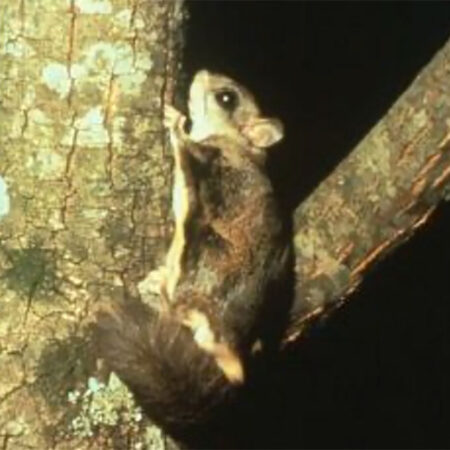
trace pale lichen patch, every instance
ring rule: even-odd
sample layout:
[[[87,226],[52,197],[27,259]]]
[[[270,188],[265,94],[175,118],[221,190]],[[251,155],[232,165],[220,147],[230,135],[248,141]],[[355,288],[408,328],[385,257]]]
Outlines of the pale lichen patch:
[[[43,67],[41,74],[41,80],[46,87],[57,94],[61,100],[67,98],[71,91],[75,82],[80,83],[78,88],[83,89],[83,83],[93,83],[97,86],[104,86],[111,76],[116,78],[118,92],[128,95],[136,96],[140,95],[141,89],[147,78],[149,72],[153,66],[153,61],[146,52],[136,52],[128,43],[116,44],[98,42],[84,49],[81,59],[76,63],[72,63],[69,69],[67,65],[57,62],[52,62]]]
[[[112,122],[112,138],[115,143],[116,149],[116,150],[121,147],[123,138],[123,128],[125,127],[126,121],[125,117],[119,116],[115,116]]]
[[[129,8],[125,8],[115,14],[113,21],[114,25],[125,30],[129,30],[131,21],[133,20],[133,28],[136,30],[140,30],[145,27],[145,23],[143,19],[135,16],[133,19],[133,11]]]
[[[8,192],[8,188],[6,182],[3,177],[0,176],[0,218],[8,214],[10,210],[10,198]]]
[[[11,40],[5,43],[3,50],[4,51],[0,51],[0,55],[1,53],[17,58],[31,58],[36,53],[35,50],[22,39],[17,39],[15,40]]]
[[[92,108],[82,117],[76,120],[73,128],[64,137],[62,141],[62,145],[71,145],[73,141],[73,136],[76,131],[77,133],[77,141],[78,145],[90,148],[97,148],[105,146],[109,143],[109,139],[108,132],[104,125],[104,115],[101,106],[97,106]]]
[[[72,83],[72,81],[83,77],[86,75],[86,69],[80,64],[72,64],[70,67],[70,73],[67,66],[63,64],[55,62],[52,62],[43,67],[41,74],[41,78],[44,84],[51,90],[57,93],[60,97],[62,99],[66,98],[70,91]]]
[[[117,75],[123,73],[130,72],[132,65],[133,57],[131,47],[125,44],[115,44],[103,42],[98,42],[84,50],[83,54],[85,63],[83,64],[89,68],[92,73],[100,73],[111,72]],[[116,62],[119,62],[117,69],[114,71]]]
[[[28,111],[28,119],[29,121],[34,123],[37,125],[51,126],[53,123],[49,116],[46,113],[39,109],[35,108]]]
[[[143,71],[137,73],[132,77],[126,77],[126,76],[118,78],[118,83],[120,87],[122,92],[135,96],[137,96],[141,93],[142,86],[148,78],[145,72]]]
[[[53,152],[50,148],[39,147],[34,152],[29,155],[26,161],[25,166],[32,175],[40,179],[45,179],[49,177],[57,178],[63,174],[66,165],[65,158],[58,154]]]
[[[136,69],[147,71],[151,69],[153,65],[152,61],[149,55],[143,53],[135,54],[132,47],[127,44],[114,44],[102,42],[98,42],[88,48],[84,51],[85,63],[85,67],[89,67],[93,72],[99,72],[104,73],[108,71],[117,76],[135,73]]]
[[[110,1],[106,0],[75,0],[74,5],[78,13],[85,14],[110,14],[112,11],[112,5]],[[66,3],[70,6],[71,1],[67,0]]]
[[[127,448],[134,449],[153,448],[157,449],[164,448],[164,438],[160,430],[154,426],[145,424],[142,412],[135,404],[131,394],[115,374],[111,373],[109,379],[106,384],[92,377],[88,378],[86,389],[70,391],[67,397],[68,402],[78,408],[78,414],[72,418],[67,430],[71,435],[79,437],[93,437],[102,430],[121,428],[123,433],[134,433]],[[146,446],[150,441],[154,445]]]
[[[316,231],[311,229],[307,229],[302,232],[300,232],[295,236],[294,241],[297,247],[302,249],[302,256],[305,258],[313,258],[315,254],[316,249],[320,247],[320,242],[321,237]]]
[[[28,426],[26,422],[26,419],[22,416],[20,416],[6,423],[3,428],[5,435],[11,437],[15,437],[20,436],[27,432],[29,427]]]
[[[425,109],[417,111],[412,118],[412,122],[413,126],[418,128],[422,128],[426,127],[429,122],[429,118],[426,110]]]
[[[51,90],[55,91],[59,94],[60,98],[65,98],[69,94],[70,90],[71,82],[67,68],[65,65],[58,63],[50,63],[42,69],[41,77],[46,86]]]

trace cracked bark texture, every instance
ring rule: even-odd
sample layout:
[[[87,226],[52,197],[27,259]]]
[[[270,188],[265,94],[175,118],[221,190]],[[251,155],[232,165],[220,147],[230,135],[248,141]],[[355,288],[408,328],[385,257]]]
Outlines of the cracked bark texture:
[[[85,387],[94,365],[83,331],[91,308],[99,299],[114,297],[122,288],[133,289],[135,281],[159,263],[166,246],[171,160],[167,151],[161,120],[162,106],[165,100],[171,100],[181,38],[179,32],[183,14],[182,1],[158,2],[141,2],[134,0],[71,0],[66,2],[43,0],[32,2],[4,0],[0,3],[0,269],[0,445],[4,449],[124,448],[139,443],[136,431],[142,427],[138,419],[131,425],[122,417],[108,427],[99,419],[92,425],[95,432],[92,437],[81,406],[82,393],[93,396],[100,388],[91,380],[90,391]],[[147,436],[156,448],[165,448],[164,438],[151,438]],[[71,426],[76,417],[83,434]]]
[[[295,341],[310,324],[325,317],[357,288],[367,270],[410,236],[426,222],[441,200],[448,196],[450,173],[450,40],[421,72],[406,91],[379,122],[334,171],[296,211],[294,219],[296,233],[295,237],[297,289],[295,309],[292,322],[285,336],[286,342]]]

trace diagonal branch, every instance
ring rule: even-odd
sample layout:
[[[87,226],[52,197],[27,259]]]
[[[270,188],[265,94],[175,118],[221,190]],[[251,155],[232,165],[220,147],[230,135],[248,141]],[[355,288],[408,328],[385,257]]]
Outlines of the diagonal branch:
[[[357,288],[367,270],[410,236],[425,223],[445,195],[449,185],[450,171],[450,41],[448,41],[388,112],[352,152],[297,210],[294,218],[296,234],[295,239],[297,287],[296,300],[292,322],[285,336],[287,342],[299,337],[307,325],[336,307]]]

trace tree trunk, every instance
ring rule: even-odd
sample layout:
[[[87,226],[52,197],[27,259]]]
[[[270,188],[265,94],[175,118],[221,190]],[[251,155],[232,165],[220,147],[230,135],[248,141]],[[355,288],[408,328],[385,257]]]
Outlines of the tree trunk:
[[[158,431],[144,428],[125,390],[113,378],[107,387],[88,377],[93,371],[93,362],[83,328],[92,305],[100,299],[113,297],[120,288],[133,289],[133,284],[159,262],[166,247],[171,158],[167,148],[161,121],[163,102],[171,99],[181,40],[182,2],[92,1],[72,0],[68,2],[45,0],[34,2],[3,0],[0,4],[0,249],[1,284],[0,325],[0,447],[5,448],[121,448],[151,441],[154,449],[166,445]]]

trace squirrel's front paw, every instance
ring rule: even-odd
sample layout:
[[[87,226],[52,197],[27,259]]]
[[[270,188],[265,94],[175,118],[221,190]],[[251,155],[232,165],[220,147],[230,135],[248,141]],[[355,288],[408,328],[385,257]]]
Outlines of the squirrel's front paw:
[[[165,291],[166,281],[167,275],[165,266],[161,266],[156,269],[151,271],[147,274],[146,278],[138,283],[138,289],[142,299],[145,303],[149,304],[155,307],[161,308],[161,300],[165,301]]]
[[[164,108],[164,120],[163,122],[165,127],[169,129],[169,130],[177,128],[182,127],[186,119],[186,117],[179,111],[171,105],[165,103]]]

